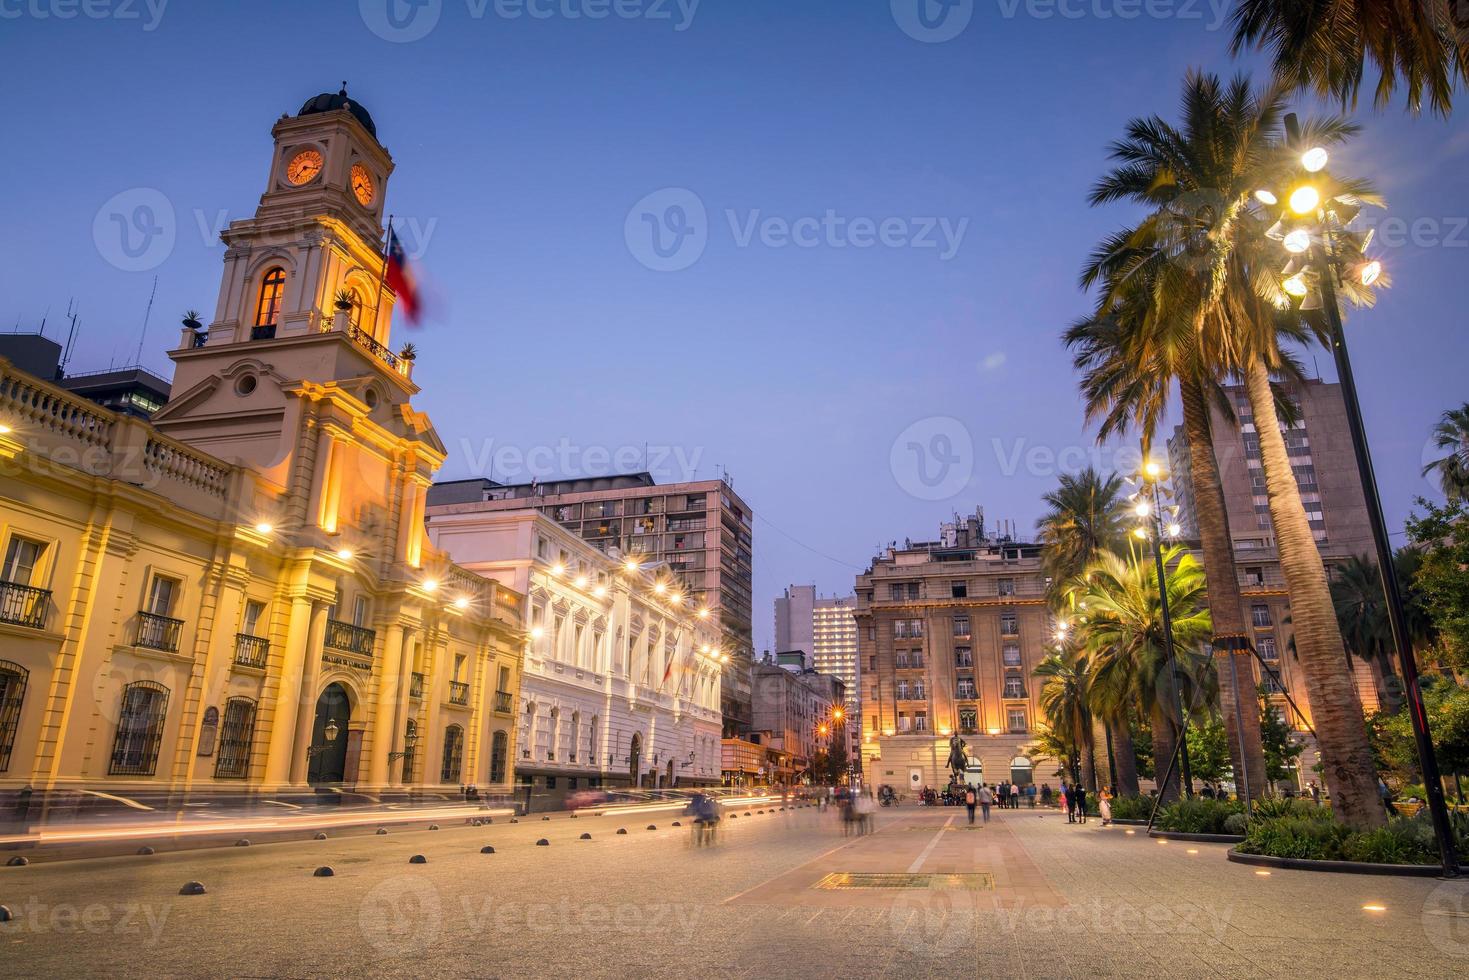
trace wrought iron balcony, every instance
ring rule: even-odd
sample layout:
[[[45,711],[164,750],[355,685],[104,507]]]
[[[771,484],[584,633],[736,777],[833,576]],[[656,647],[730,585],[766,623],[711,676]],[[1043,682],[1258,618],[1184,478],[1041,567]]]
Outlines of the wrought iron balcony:
[[[276,335],[276,324],[252,326],[250,337],[251,341],[257,341],[274,339]]]
[[[409,694],[410,698],[415,699],[421,699],[423,695],[424,681],[424,675],[418,671],[411,674]]]
[[[367,657],[372,657],[375,638],[375,631],[349,623],[328,619],[325,640],[325,647]]]
[[[135,646],[167,652],[178,652],[183,621],[139,610],[137,631]]]
[[[496,691],[494,695],[493,708],[494,711],[504,713],[510,713],[512,709],[512,696],[510,692],[502,691]]]
[[[449,686],[449,703],[457,705],[467,705],[469,696],[469,686],[466,682],[450,681]]]
[[[236,637],[234,660],[234,665],[256,669],[265,669],[269,650],[269,643],[267,638],[254,636],[249,634],[239,633]]]
[[[38,629],[44,629],[52,595],[51,591],[20,584],[0,581],[0,622]]]

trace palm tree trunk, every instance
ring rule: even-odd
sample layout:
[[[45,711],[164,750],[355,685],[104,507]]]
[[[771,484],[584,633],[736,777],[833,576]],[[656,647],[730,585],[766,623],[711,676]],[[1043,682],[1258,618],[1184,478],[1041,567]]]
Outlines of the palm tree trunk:
[[[1212,621],[1214,658],[1220,687],[1220,707],[1228,737],[1229,751],[1237,786],[1246,787],[1251,800],[1263,796],[1267,784],[1253,661],[1248,650],[1238,648],[1241,640],[1247,641],[1243,610],[1223,491],[1213,447],[1208,409],[1200,383],[1180,377],[1180,393],[1190,457],[1191,475]]]
[[[1175,763],[1165,785],[1163,779],[1169,768],[1176,745],[1173,726],[1168,707],[1159,701],[1154,703],[1151,713],[1153,744],[1155,781],[1161,802],[1167,804],[1177,800],[1180,794],[1180,767]]]
[[[1302,667],[1313,721],[1322,755],[1323,773],[1336,815],[1350,825],[1366,829],[1386,823],[1360,701],[1331,599],[1327,576],[1307,520],[1276,413],[1269,375],[1262,361],[1254,360],[1246,367],[1245,378],[1258,436],[1278,554],[1290,597],[1290,608],[1297,655]]]
[[[1134,744],[1127,719],[1123,717],[1110,727],[1116,778],[1116,794],[1120,796],[1139,796],[1139,788]]]

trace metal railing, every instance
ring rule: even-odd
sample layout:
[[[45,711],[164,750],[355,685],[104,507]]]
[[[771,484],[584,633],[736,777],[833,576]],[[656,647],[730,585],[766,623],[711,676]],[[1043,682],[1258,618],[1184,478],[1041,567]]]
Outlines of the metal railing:
[[[410,698],[419,699],[423,698],[424,680],[424,674],[416,671],[411,674],[409,694]]]
[[[257,669],[265,669],[269,650],[269,643],[267,638],[254,636],[249,634],[239,633],[236,637],[234,660],[234,665]]]
[[[390,367],[396,370],[401,370],[399,358],[386,347],[371,336],[356,326],[350,326],[348,333],[352,340]]]
[[[372,657],[376,631],[349,623],[328,619],[325,640],[325,645],[330,648],[367,657]]]
[[[44,629],[52,595],[50,591],[16,583],[0,581],[0,622],[37,629]]]
[[[494,695],[493,710],[497,712],[510,713],[512,709],[512,696],[510,692],[502,691],[496,691]]]
[[[469,684],[463,682],[453,681],[449,681],[449,703],[457,705],[467,705],[469,696]]]
[[[134,646],[167,652],[178,652],[183,621],[139,610],[137,633]]]
[[[251,327],[250,340],[255,341],[274,339],[276,335],[276,324],[263,325]]]

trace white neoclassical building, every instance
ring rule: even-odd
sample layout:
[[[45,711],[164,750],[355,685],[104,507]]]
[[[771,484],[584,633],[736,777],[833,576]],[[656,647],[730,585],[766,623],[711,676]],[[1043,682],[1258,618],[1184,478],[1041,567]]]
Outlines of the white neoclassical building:
[[[485,512],[447,505],[427,509],[430,540],[461,566],[525,594],[525,644],[518,709],[515,772],[518,785],[551,802],[579,789],[640,787],[661,788],[719,784],[721,774],[721,676],[730,654],[720,649],[718,628],[708,609],[691,608],[663,563],[640,565],[605,554],[536,511]]]

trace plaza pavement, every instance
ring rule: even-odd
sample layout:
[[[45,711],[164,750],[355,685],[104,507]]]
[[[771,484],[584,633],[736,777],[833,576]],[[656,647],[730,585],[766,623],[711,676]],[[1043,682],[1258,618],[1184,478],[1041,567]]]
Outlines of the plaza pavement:
[[[1225,860],[1223,845],[1159,843],[1138,830],[1069,825],[1055,811],[997,811],[990,826],[969,830],[962,809],[880,809],[871,836],[844,837],[834,813],[754,807],[725,823],[715,847],[694,848],[675,814],[568,816],[377,835],[0,868],[0,899],[15,919],[0,925],[0,977],[122,976],[787,977],[1045,977],[1462,976],[1469,971],[1469,884],[1277,870],[1265,875]],[[938,875],[917,888],[831,888],[833,874]],[[179,896],[179,887],[193,878],[205,883],[206,895]],[[334,878],[312,877],[321,864],[334,868]]]

